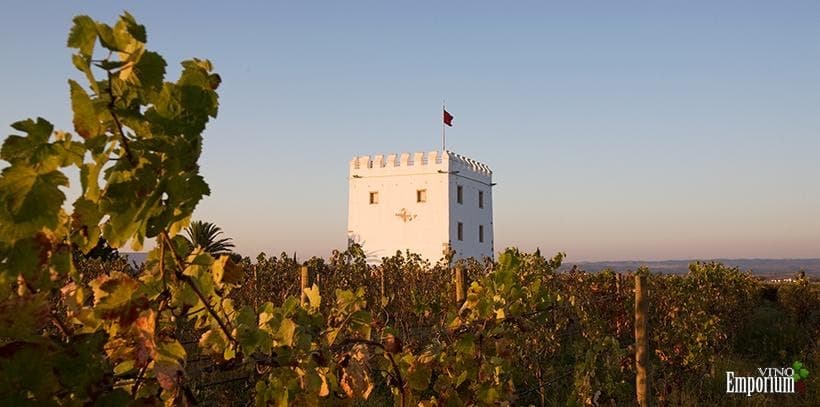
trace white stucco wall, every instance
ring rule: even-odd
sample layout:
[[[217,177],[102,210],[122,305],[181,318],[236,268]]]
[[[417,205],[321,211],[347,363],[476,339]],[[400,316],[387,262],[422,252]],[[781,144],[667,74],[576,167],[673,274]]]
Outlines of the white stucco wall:
[[[376,258],[394,255],[396,251],[411,250],[434,262],[442,257],[444,248],[451,244],[458,258],[492,256],[493,246],[491,172],[487,166],[450,152],[435,152],[394,155],[359,156],[350,161],[349,172],[348,236],[355,241],[361,243],[368,254]],[[477,192],[480,187],[484,192],[484,209],[478,208]],[[457,240],[457,221],[464,224],[463,241]],[[456,202],[457,185],[463,185],[463,204]],[[478,224],[484,224],[484,243],[478,243]],[[426,189],[426,202],[417,202],[417,190]],[[370,192],[378,192],[378,203],[370,204]]]
[[[468,158],[450,152],[449,207],[450,241],[458,259],[472,257],[479,259],[486,257],[493,257],[494,250],[493,235],[492,196],[492,173],[487,167]],[[458,222],[463,223],[463,231],[462,240],[458,240]],[[458,203],[457,198],[458,185],[462,187],[462,203]],[[484,191],[483,208],[479,207],[479,191]],[[483,243],[479,241],[479,228],[482,224],[484,229]]]

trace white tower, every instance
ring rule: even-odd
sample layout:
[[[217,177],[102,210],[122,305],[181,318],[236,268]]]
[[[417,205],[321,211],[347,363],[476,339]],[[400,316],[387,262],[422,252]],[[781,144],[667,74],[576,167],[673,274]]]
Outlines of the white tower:
[[[448,247],[454,249],[455,259],[493,257],[492,172],[487,165],[448,151],[418,152],[413,154],[364,156],[353,157],[349,169],[349,200],[348,239],[362,244],[366,252],[378,258],[392,256],[398,251],[410,250],[433,262],[440,260]]]

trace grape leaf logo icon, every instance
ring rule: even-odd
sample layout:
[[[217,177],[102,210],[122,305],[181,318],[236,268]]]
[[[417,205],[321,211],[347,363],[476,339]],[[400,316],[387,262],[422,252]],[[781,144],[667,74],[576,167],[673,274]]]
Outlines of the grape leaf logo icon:
[[[794,372],[793,377],[795,385],[795,389],[798,393],[803,394],[806,392],[807,385],[805,379],[809,376],[809,371],[805,368],[801,362],[795,361],[792,366]]]
[[[795,361],[792,366],[794,373],[793,377],[796,382],[807,378],[810,372],[805,368],[801,362]]]

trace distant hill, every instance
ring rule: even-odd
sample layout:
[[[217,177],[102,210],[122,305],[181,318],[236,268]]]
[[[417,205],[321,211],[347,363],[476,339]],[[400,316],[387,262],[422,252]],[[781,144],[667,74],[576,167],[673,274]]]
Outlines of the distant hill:
[[[732,267],[737,267],[743,271],[751,271],[754,275],[769,278],[791,277],[800,270],[805,271],[809,275],[816,278],[820,277],[820,257],[811,259],[710,259],[701,261],[716,261]],[[641,266],[647,266],[652,272],[682,274],[687,273],[689,264],[697,260],[663,260],[661,261],[610,261],[565,263],[561,270],[568,270],[573,264],[586,271],[595,272],[608,268],[616,272],[634,271]]]
[[[820,278],[820,257],[811,259],[712,259],[703,261],[717,261],[730,266],[737,267],[744,271],[751,271],[754,275],[766,278],[777,278],[790,277],[801,270],[815,279]],[[687,273],[689,264],[697,260],[662,260],[660,261],[609,261],[587,262],[565,262],[561,269],[565,271],[570,269],[574,264],[586,271],[597,272],[607,268],[617,272],[633,271],[642,266],[647,266],[652,272],[661,273],[683,274]],[[142,264],[145,260],[148,253],[120,253],[128,258],[131,263]]]

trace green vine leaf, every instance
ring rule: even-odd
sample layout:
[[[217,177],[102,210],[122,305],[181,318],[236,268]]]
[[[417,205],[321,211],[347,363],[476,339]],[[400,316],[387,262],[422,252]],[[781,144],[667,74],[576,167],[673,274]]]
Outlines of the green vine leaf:
[[[78,16],[73,19],[74,24],[71,29],[69,34],[67,43],[68,47],[75,48],[79,50],[82,56],[84,56],[87,60],[91,58],[94,47],[97,37],[97,27],[95,22],[88,16]]]
[[[138,41],[143,43],[147,42],[147,38],[146,29],[144,25],[138,24],[133,16],[129,12],[125,11],[121,16],[118,22],[118,26],[120,24],[124,25],[127,31],[132,37]]]
[[[93,138],[102,135],[102,127],[97,112],[91,99],[89,96],[76,81],[69,80],[72,106],[74,114],[73,124],[76,132],[85,139]]]
[[[12,164],[25,163],[36,166],[41,162],[47,160],[54,154],[53,149],[53,145],[49,143],[49,139],[53,131],[53,126],[47,121],[39,117],[36,122],[30,119],[14,123],[12,127],[20,131],[28,133],[25,137],[16,135],[10,135],[5,141],[0,152],[0,158],[4,159]]]
[[[135,84],[147,90],[158,91],[162,86],[165,73],[166,63],[164,59],[157,53],[150,51],[145,51],[140,57],[134,66],[134,72]]]
[[[37,226],[41,227],[56,228],[61,207],[66,197],[60,188],[68,186],[68,179],[61,171],[52,170],[47,172],[27,165],[19,164],[3,169],[0,181],[0,201],[5,205],[5,209],[14,223],[33,223]]]

